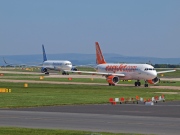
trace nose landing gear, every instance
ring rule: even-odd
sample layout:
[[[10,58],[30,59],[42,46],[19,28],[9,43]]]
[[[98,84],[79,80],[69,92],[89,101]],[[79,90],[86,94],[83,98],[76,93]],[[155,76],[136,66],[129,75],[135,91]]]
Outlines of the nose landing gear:
[[[109,83],[109,86],[115,86],[115,84],[113,84]]]
[[[148,87],[148,84],[146,80],[144,86],[144,87]]]
[[[45,75],[49,75],[49,72],[45,72]]]
[[[134,83],[135,86],[138,87],[136,86],[141,86],[141,83],[138,79],[137,82]],[[148,84],[146,80],[144,86],[144,87],[148,87]]]
[[[68,72],[64,72],[63,70],[62,75],[69,75],[69,73]]]

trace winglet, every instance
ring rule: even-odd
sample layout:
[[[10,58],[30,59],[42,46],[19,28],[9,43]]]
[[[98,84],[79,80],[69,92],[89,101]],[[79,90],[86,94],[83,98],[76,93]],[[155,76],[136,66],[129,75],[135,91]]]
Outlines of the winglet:
[[[100,47],[98,42],[95,42],[96,50],[96,63],[99,64],[106,64],[106,62],[101,51]]]
[[[43,57],[43,62],[46,61],[47,61],[47,59],[45,51],[44,45],[42,45]]]

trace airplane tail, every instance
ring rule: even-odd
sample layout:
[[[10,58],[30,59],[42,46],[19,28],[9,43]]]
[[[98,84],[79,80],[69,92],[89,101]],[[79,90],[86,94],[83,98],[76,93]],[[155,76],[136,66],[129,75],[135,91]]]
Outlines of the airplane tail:
[[[8,64],[5,60],[3,56],[3,60],[5,64]]]
[[[43,62],[46,61],[47,61],[47,59],[45,51],[44,45],[42,45],[43,57]]]
[[[100,47],[98,42],[95,42],[96,50],[96,63],[99,64],[106,64],[106,62],[101,51]]]

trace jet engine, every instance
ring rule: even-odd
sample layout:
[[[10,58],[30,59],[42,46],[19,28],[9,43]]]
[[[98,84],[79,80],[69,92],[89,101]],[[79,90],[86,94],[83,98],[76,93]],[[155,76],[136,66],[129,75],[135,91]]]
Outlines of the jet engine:
[[[116,76],[108,76],[106,79],[109,84],[110,85],[114,85],[118,83],[119,82],[119,78]]]
[[[43,73],[47,72],[47,69],[43,67],[41,69],[42,74]]]
[[[159,78],[157,77],[151,80],[147,80],[148,83],[153,84],[157,84],[159,82]]]
[[[77,68],[73,68],[70,70],[74,71],[78,71],[78,69]]]

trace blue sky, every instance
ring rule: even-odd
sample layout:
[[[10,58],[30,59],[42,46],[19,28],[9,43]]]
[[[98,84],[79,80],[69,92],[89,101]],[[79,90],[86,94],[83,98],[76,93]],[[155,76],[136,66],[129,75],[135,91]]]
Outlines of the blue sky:
[[[4,55],[41,54],[41,45],[44,44],[48,54],[67,53],[85,53],[90,54],[95,53],[94,43],[98,40],[104,53],[116,53],[128,56],[149,56],[167,58],[180,57],[180,1],[178,0],[109,0],[0,0],[0,55]]]

